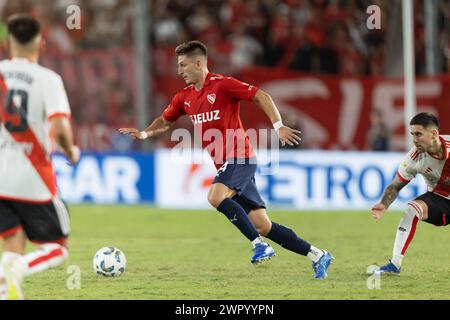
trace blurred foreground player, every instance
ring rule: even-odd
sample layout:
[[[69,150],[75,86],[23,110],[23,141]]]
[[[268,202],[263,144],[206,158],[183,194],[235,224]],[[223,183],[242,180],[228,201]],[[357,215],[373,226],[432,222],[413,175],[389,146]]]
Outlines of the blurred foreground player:
[[[7,21],[11,59],[0,62],[0,72],[4,80],[1,94],[0,121],[0,236],[3,240],[3,248],[0,263],[0,294],[3,299],[22,299],[21,281],[24,277],[62,264],[68,257],[67,240],[70,230],[69,213],[63,201],[58,197],[54,172],[50,157],[52,149],[52,136],[73,165],[79,160],[80,149],[74,145],[72,130],[70,123],[70,108],[61,77],[52,71],[37,64],[41,44],[40,25],[34,18],[28,15],[13,15]],[[37,250],[25,254],[26,239],[41,245]]]
[[[254,176],[257,168],[255,154],[242,125],[239,115],[239,100],[252,101],[262,109],[272,122],[282,144],[298,145],[300,132],[284,126],[279,112],[270,96],[256,87],[226,76],[210,73],[207,67],[207,47],[199,41],[191,41],[179,45],[175,51],[178,58],[178,73],[184,80],[188,86],[176,94],[161,116],[142,132],[133,128],[119,128],[121,133],[132,135],[135,139],[144,139],[155,136],[168,130],[180,116],[187,115],[191,118],[195,130],[202,138],[202,145],[210,154],[218,171],[208,194],[208,202],[229,219],[254,246],[251,262],[257,264],[274,256],[275,252],[259,235],[267,237],[287,249],[299,254],[306,256],[312,260],[316,278],[321,279],[325,278],[332,258],[331,254],[315,247],[297,236],[294,231],[270,220],[266,212],[266,207],[257,189]]]
[[[413,138],[414,147],[409,152],[397,171],[397,175],[392,182],[385,190],[381,201],[370,210],[373,217],[377,222],[383,217],[387,209],[397,197],[401,189],[409,183],[418,174],[422,175],[428,187],[428,192],[409,202],[405,213],[399,224],[395,239],[392,258],[387,264],[373,271],[380,274],[400,274],[402,262],[407,249],[415,234],[417,222],[421,220],[436,226],[445,226],[450,223],[450,135],[439,135],[439,121],[432,113],[419,113],[410,120],[410,132]]]

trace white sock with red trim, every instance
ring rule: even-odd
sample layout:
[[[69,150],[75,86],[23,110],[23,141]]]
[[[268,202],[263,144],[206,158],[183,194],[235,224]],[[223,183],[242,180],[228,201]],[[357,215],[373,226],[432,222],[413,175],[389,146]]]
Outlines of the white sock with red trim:
[[[65,262],[68,257],[68,252],[66,248],[58,244],[54,243],[50,243],[41,245],[38,249],[27,254],[22,257],[22,261],[26,267],[26,276],[36,273],[41,272],[54,267],[61,265]]]
[[[393,254],[391,262],[399,268],[401,267],[402,261],[405,253],[408,247],[414,236],[416,229],[417,222],[421,219],[423,215],[423,211],[420,205],[413,201],[408,203],[407,209],[404,215],[400,221],[397,231],[393,249]]]
[[[47,269],[62,265],[68,257],[68,252],[66,248],[59,244],[54,243],[42,244],[38,249],[23,256],[17,253],[11,252],[4,252],[0,260],[0,266],[8,263],[12,260],[14,260],[15,266],[22,277],[47,270]]]

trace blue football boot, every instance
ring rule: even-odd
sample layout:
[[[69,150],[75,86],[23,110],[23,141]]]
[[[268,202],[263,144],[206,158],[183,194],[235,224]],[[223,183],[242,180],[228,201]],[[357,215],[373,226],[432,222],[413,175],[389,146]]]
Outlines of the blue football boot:
[[[256,244],[253,250],[253,256],[251,260],[251,263],[255,265],[260,263],[266,260],[268,260],[275,256],[275,252],[272,247],[268,244],[264,242]]]
[[[330,265],[332,259],[334,259],[331,253],[327,252],[325,252],[325,254],[318,260],[320,261],[314,262],[312,263],[313,269],[315,273],[314,278],[319,279],[325,279],[327,276],[327,271]]]
[[[390,259],[389,262],[385,265],[374,271],[374,274],[385,274],[400,275],[401,268],[399,268],[392,263]]]

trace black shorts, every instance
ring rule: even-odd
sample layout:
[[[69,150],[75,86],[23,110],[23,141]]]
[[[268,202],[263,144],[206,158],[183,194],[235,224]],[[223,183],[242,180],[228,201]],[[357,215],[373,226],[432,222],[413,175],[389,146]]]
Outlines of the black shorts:
[[[38,204],[6,200],[0,199],[0,237],[5,237],[13,234],[22,228],[29,240],[37,243],[54,242],[62,243],[68,236],[70,232],[70,222],[68,210],[66,204],[60,198],[56,197],[48,203]]]
[[[420,200],[426,203],[428,207],[428,218],[424,221],[437,226],[444,226],[450,223],[450,200],[431,192],[428,192],[416,198],[415,200]]]
[[[245,163],[240,164],[237,160],[228,162],[228,161],[219,169],[213,183],[222,183],[231,189],[236,190],[236,194],[232,199],[239,203],[248,214],[252,209],[266,208],[266,206],[260,195],[255,182],[255,174],[257,166],[253,157],[249,159],[246,159]]]

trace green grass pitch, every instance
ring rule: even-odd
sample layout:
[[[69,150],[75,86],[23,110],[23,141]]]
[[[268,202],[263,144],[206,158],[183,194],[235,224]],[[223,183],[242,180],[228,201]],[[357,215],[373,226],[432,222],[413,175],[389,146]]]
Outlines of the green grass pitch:
[[[144,299],[149,300],[168,299],[172,300],[187,299],[257,299],[261,300],[320,299],[449,299],[450,257],[448,250],[450,235],[446,228],[432,226],[422,222],[418,224],[416,235],[404,259],[401,277],[392,276],[380,278],[380,289],[368,289],[366,267],[374,263],[383,264],[390,257],[397,225],[401,216],[401,212],[388,212],[381,222],[375,223],[367,212],[304,212],[274,211],[269,213],[272,220],[290,227],[300,236],[317,246],[330,250],[335,257],[326,280],[314,280],[310,260],[272,244],[278,256],[263,265],[256,267],[250,264],[251,245],[224,216],[216,211],[163,210],[144,206],[71,206],[72,233],[70,240],[70,259],[66,265],[27,278],[24,283],[25,299]],[[126,254],[128,262],[126,271],[120,278],[108,278],[96,275],[92,267],[92,259],[95,251],[104,246],[117,246]],[[67,271],[70,264],[80,267],[80,289],[68,290],[66,281],[72,276]],[[29,244],[28,251],[34,247]]]

